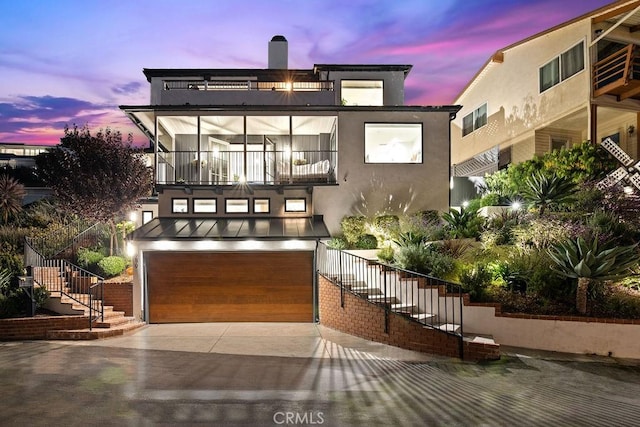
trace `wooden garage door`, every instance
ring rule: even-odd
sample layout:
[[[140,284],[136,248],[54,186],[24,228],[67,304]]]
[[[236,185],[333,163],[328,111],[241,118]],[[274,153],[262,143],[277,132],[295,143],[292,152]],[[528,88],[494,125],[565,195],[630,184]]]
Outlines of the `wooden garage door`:
[[[145,254],[149,305],[149,323],[202,322],[236,322],[243,321],[266,322],[313,322],[313,299],[312,294],[313,252],[153,252]]]

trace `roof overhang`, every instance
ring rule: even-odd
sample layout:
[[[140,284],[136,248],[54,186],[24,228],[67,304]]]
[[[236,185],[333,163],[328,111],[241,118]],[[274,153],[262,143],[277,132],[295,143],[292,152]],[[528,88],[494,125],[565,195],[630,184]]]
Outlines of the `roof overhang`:
[[[160,240],[181,241],[226,240],[316,240],[331,237],[321,215],[312,217],[300,218],[155,218],[128,235],[128,240],[135,241],[156,241]]]

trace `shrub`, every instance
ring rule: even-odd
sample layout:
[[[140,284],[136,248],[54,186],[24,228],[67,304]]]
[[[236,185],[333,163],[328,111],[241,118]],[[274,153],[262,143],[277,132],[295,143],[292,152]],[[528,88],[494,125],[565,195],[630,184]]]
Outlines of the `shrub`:
[[[394,255],[395,251],[394,250],[391,246],[387,246],[382,248],[377,252],[377,258],[382,261],[386,263],[392,263],[394,259]]]
[[[77,253],[76,260],[77,264],[81,267],[85,269],[90,271],[97,272],[96,268],[98,264],[104,257],[104,256],[101,252],[87,248],[79,248]]]
[[[400,221],[397,215],[380,215],[375,218],[373,222],[373,227],[374,233],[381,241],[392,240],[396,238],[400,232]]]
[[[118,275],[122,273],[125,269],[127,264],[126,260],[122,257],[118,256],[109,256],[103,258],[98,262],[98,266],[99,270],[104,277],[113,277]]]
[[[404,215],[399,218],[400,230],[400,234],[408,233],[423,236],[426,241],[442,240],[445,236],[445,231],[443,226],[440,221],[439,213],[436,211],[421,211],[408,215]]]
[[[426,266],[427,274],[431,275],[431,276],[443,279],[448,277],[450,273],[454,270],[455,266],[453,258],[447,254],[439,251],[434,248],[429,251],[426,262]]]
[[[486,298],[487,288],[491,285],[492,277],[491,271],[483,264],[478,263],[463,269],[460,275],[460,282],[464,291],[468,293],[472,301],[484,301]]]
[[[410,242],[401,246],[396,250],[394,258],[395,263],[401,268],[407,270],[425,274],[428,272],[427,265],[427,261],[430,250],[422,243]]]
[[[362,235],[366,234],[366,228],[367,218],[364,216],[345,216],[341,221],[341,229],[345,238],[350,245],[355,245]]]
[[[340,236],[335,236],[337,237],[333,237],[327,242],[327,246],[330,248],[340,250],[346,249],[348,247],[348,243],[345,238]]]
[[[549,218],[541,219],[536,218],[527,224],[523,224],[514,227],[512,231],[515,244],[522,248],[532,247],[538,249],[545,249],[550,246],[565,239],[570,237],[570,233],[571,229],[567,227],[567,223]]]
[[[365,234],[361,236],[360,236],[356,242],[354,246],[358,249],[376,249],[378,246],[377,238],[373,235],[369,234]]]

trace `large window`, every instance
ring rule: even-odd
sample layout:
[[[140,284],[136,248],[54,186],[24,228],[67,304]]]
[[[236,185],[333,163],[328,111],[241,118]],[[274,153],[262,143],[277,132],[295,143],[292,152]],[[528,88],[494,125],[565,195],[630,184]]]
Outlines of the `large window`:
[[[422,163],[423,159],[422,154],[422,123],[365,123],[365,163]]]
[[[383,106],[383,81],[379,80],[341,80],[341,104],[349,106]]]
[[[487,124],[487,104],[485,103],[476,109],[472,112],[463,117],[463,123],[462,136],[465,136]]]
[[[583,70],[585,65],[584,58],[584,42],[580,43],[556,57],[544,65],[539,70],[539,75],[540,93],[541,93],[565,80]]]

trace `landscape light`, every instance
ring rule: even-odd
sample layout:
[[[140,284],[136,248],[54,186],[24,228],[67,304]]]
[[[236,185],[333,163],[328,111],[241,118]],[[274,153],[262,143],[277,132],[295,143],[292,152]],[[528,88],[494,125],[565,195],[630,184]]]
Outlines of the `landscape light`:
[[[511,205],[512,210],[519,210],[522,206],[520,202],[518,201],[513,201]]]

